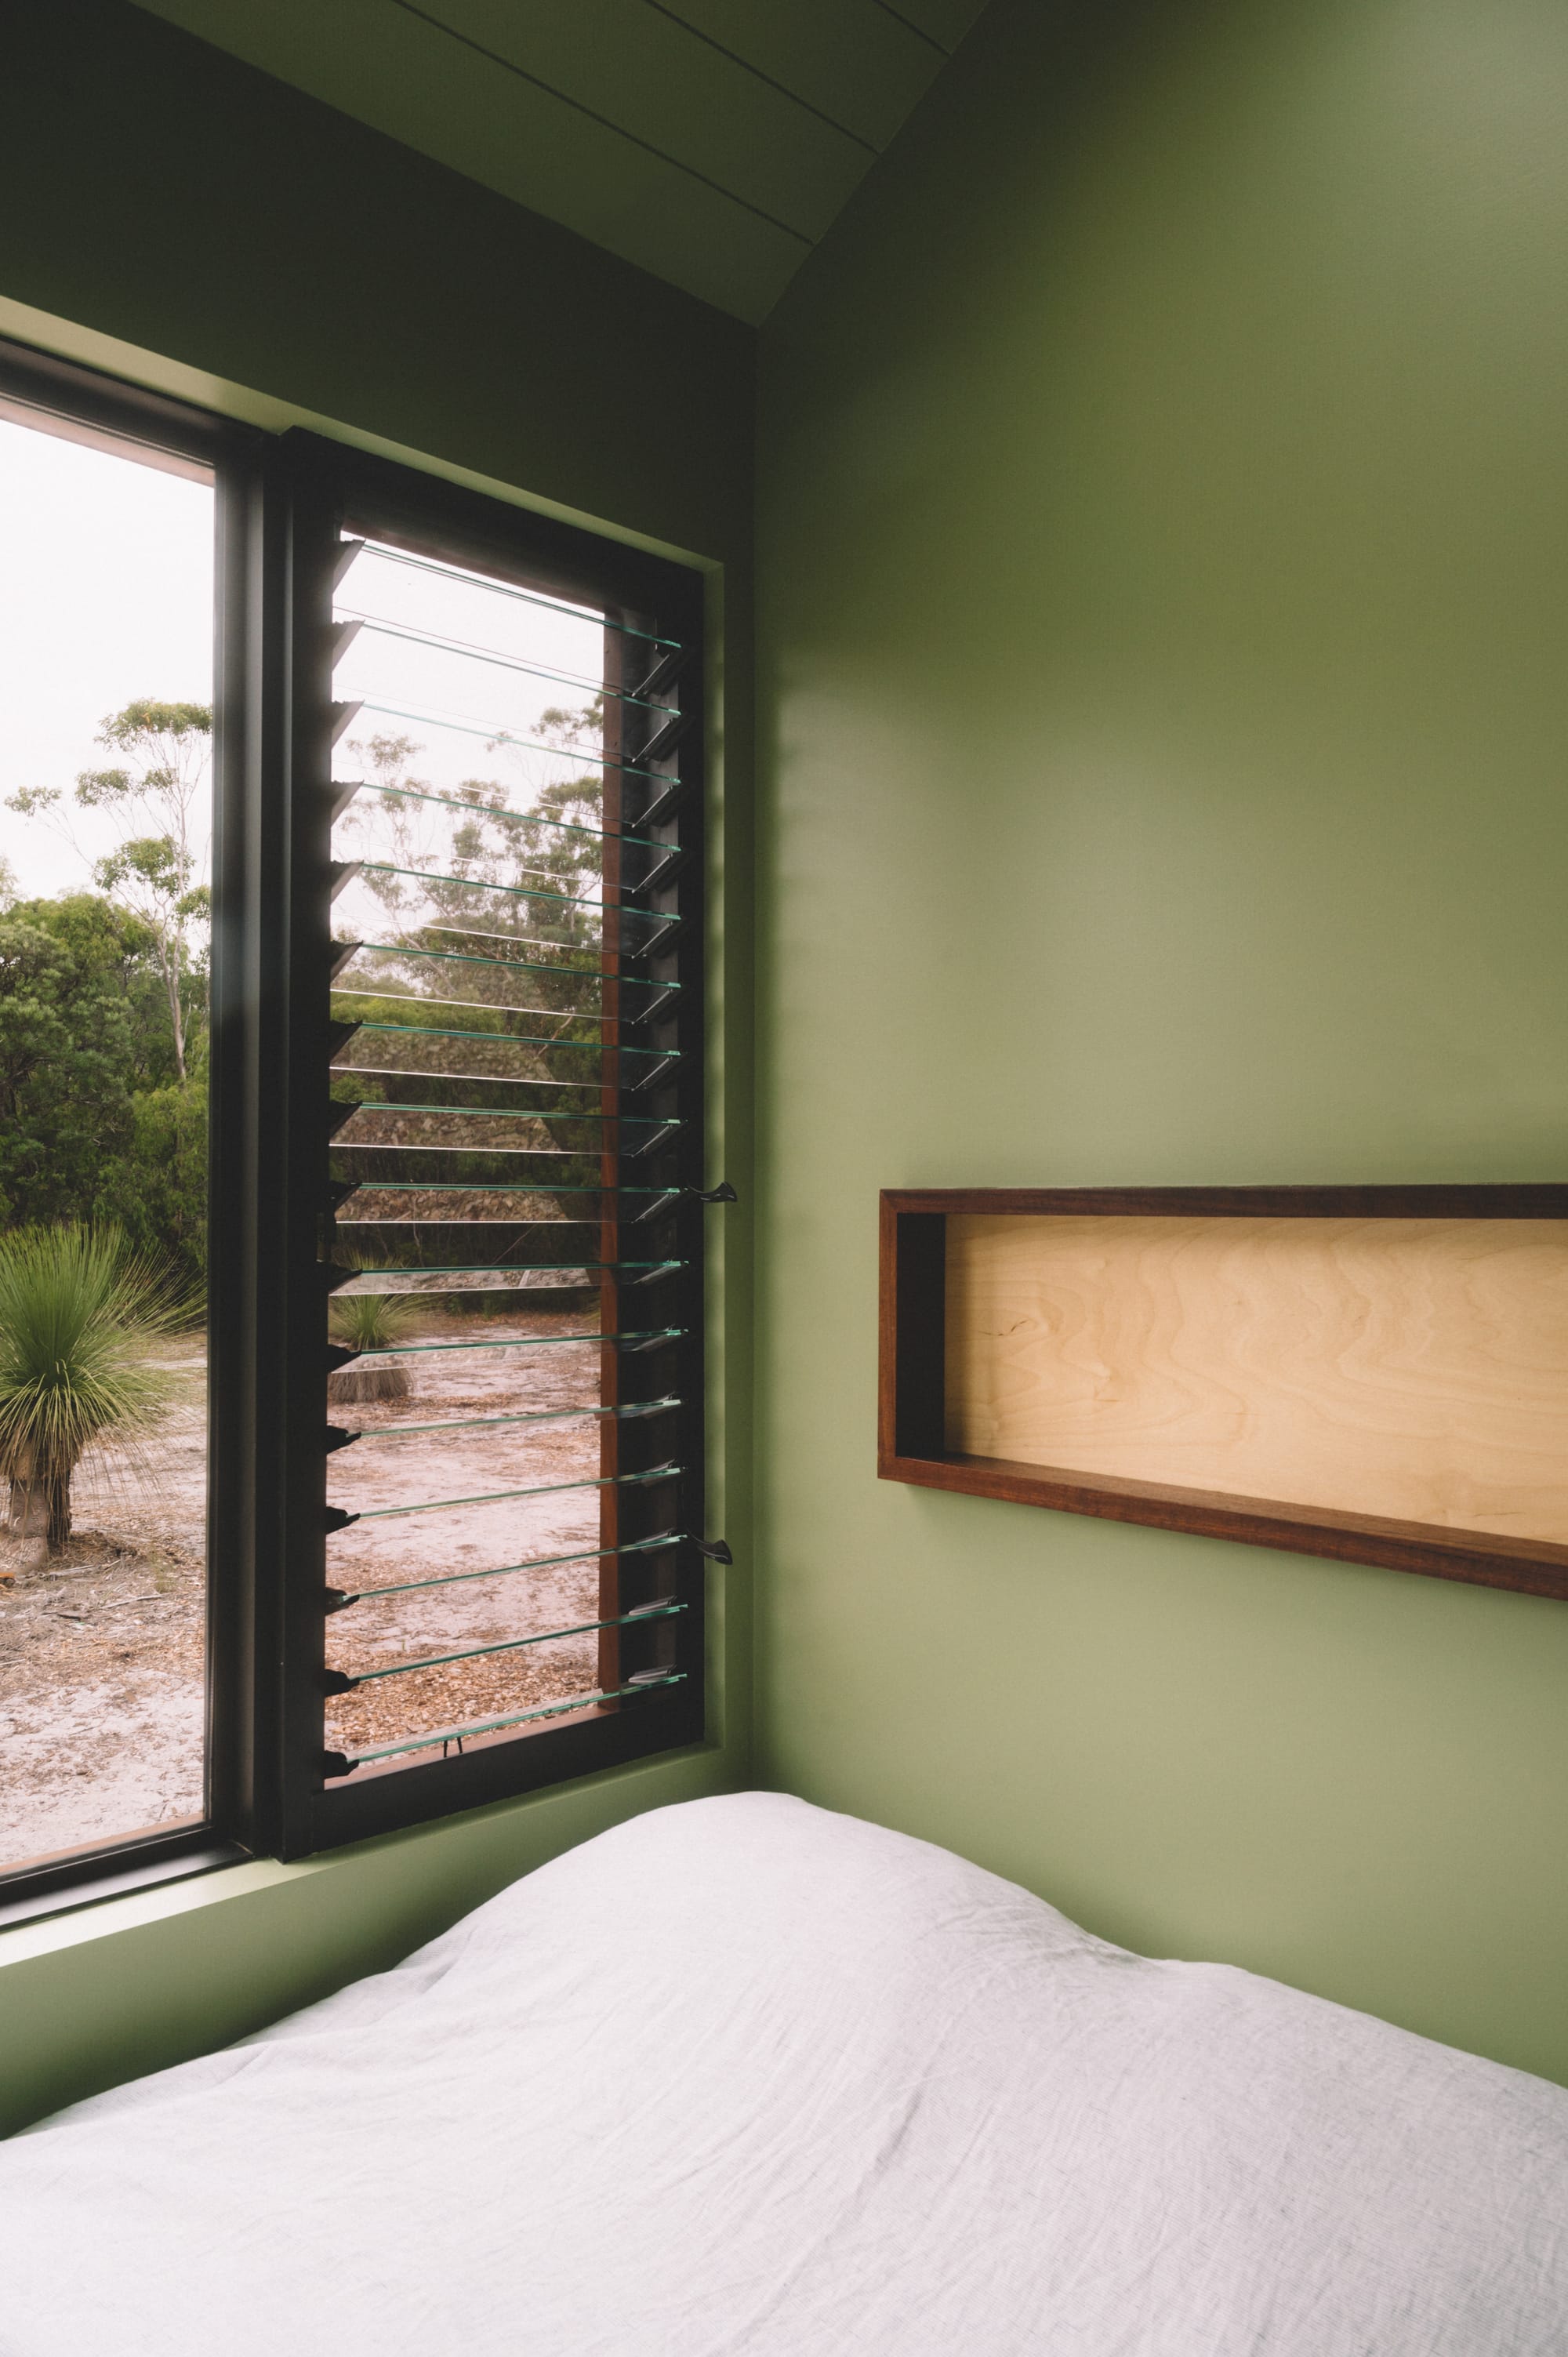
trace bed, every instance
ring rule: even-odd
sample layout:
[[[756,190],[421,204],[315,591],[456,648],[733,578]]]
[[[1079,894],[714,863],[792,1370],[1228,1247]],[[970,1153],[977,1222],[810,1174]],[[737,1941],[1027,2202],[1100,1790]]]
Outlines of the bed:
[[[1228,1966],[1147,1961],[1088,1935],[1039,1900],[936,1847],[778,1795],[742,1794],[646,1813],[517,1882],[393,1971],[359,1983],[246,2042],[80,2105],[0,2147],[0,2350],[7,2357],[1562,2357],[1568,2349],[1568,2092]]]

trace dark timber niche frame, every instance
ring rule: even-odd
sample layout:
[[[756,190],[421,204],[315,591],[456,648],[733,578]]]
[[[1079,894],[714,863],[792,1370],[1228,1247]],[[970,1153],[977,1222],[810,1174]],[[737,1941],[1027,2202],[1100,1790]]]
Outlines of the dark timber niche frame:
[[[950,1220],[1323,1222],[1563,1222],[1562,1248],[1568,1269],[1568,1184],[1117,1189],[950,1189],[885,1191],[881,1196],[878,1435],[878,1475],[883,1479],[1568,1599],[1568,1544],[1199,1487],[950,1448],[948,1316]]]

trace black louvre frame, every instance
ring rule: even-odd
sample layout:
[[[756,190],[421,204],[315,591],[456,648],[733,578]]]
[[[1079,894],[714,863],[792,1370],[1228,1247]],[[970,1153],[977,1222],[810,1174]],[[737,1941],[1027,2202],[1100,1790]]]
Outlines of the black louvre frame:
[[[266,1845],[285,1857],[305,1853],[701,1739],[703,1728],[703,1505],[702,1279],[702,597],[699,578],[683,569],[300,432],[288,434],[273,453],[292,694],[285,778],[262,780],[260,799],[289,813],[272,904],[287,908],[291,948],[268,1094],[274,1226],[256,1252],[264,1297],[285,1302],[284,1335],[267,1379],[281,1525],[273,1535],[281,1680],[278,1813]],[[624,1143],[600,1163],[600,1333],[671,1336],[647,1349],[601,1343],[603,1402],[613,1407],[677,1396],[681,1406],[657,1417],[603,1420],[601,1472],[607,1476],[679,1464],[680,1479],[605,1487],[600,1546],[636,1550],[607,1558],[612,1626],[602,1631],[599,1688],[622,1697],[610,1705],[476,1735],[461,1753],[357,1766],[324,1747],[325,1629],[338,1595],[328,1576],[324,1390],[328,1251],[343,1180],[333,1180],[329,984],[333,976],[331,823],[341,799],[329,782],[335,733],[333,588],[346,538],[371,540],[573,603],[635,618],[649,638],[606,630],[627,668],[616,684],[648,701],[610,702],[605,738],[607,902],[628,897],[680,924],[639,957],[639,926],[619,926],[618,981],[603,985],[607,1012],[617,988],[632,999],[612,1035],[639,1050],[677,1049],[659,1107],[678,1124],[657,1167]],[[650,1296],[612,1273],[622,1257],[621,1186],[670,1189],[660,1254],[680,1263]],[[660,839],[652,886],[645,896],[607,866],[620,833]],[[638,1117],[616,1083],[601,1092],[600,1115],[610,1138]],[[627,1693],[628,1683],[663,1672],[680,1682]],[[642,1606],[666,1600],[683,1609],[627,1621]],[[656,1037],[637,1018],[647,1006],[662,1006]]]
[[[0,350],[0,393],[215,468],[218,529],[210,1117],[208,1812],[203,1826],[134,1839],[0,1878],[0,1910],[243,1854],[301,1855],[699,1740],[703,1727],[703,1222],[702,581],[690,570],[299,431],[271,437],[16,347]],[[680,1401],[672,1411],[605,1418],[602,1473],[639,1475],[673,1462],[680,1478],[607,1483],[601,1541],[621,1579],[614,1626],[600,1635],[624,1699],[473,1740],[460,1754],[341,1770],[324,1744],[325,1632],[340,1602],[328,1577],[325,1465],[335,1446],[324,1402],[335,1188],[330,1178],[332,586],[344,531],[607,613],[636,614],[682,652],[650,649],[645,703],[620,705],[622,741],[603,748],[620,796],[615,825],[669,848],[639,852],[643,906],[681,920],[639,965],[630,927],[620,963],[645,1006],[672,980],[657,1031],[616,1030],[627,1054],[604,1060],[612,1072],[651,1046],[680,1050],[660,1080],[659,1110],[675,1117],[657,1153],[625,1168],[631,1114],[607,1096],[596,1263],[668,1258],[683,1264],[647,1286],[601,1268],[601,1331],[670,1334],[651,1347],[601,1346],[609,1405]],[[640,1617],[641,1605],[667,1601],[683,1609]],[[679,1680],[636,1690],[639,1672]]]

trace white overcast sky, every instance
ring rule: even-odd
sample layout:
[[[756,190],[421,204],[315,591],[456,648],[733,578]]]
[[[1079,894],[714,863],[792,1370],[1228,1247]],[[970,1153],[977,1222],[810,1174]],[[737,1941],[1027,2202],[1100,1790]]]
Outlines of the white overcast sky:
[[[113,813],[78,810],[71,798],[77,773],[114,759],[93,741],[103,718],[135,699],[211,701],[213,494],[209,485],[0,417],[0,849],[22,898],[91,887],[91,866],[124,831]],[[545,705],[582,706],[602,673],[603,628],[590,614],[508,597],[480,586],[394,565],[368,553],[344,579],[342,605],[460,644],[495,649],[503,667],[366,629],[339,669],[338,694],[371,699],[351,739],[380,730],[411,736],[421,748],[413,767],[439,791],[476,775],[504,782],[524,808],[540,782],[580,770],[580,763],[486,746],[491,729],[536,737]],[[60,788],[76,846],[44,820],[18,816],[3,804],[21,786]],[[363,759],[348,743],[338,749],[340,774],[358,774]]]
[[[213,494],[207,485],[0,419],[0,804],[20,786],[58,785],[70,796],[78,771],[113,762],[92,741],[102,718],[136,697],[208,702],[211,695]],[[110,847],[120,830],[108,813],[73,813],[84,857],[38,819],[24,820],[0,805],[0,856],[9,861],[23,898],[91,885],[90,860]]]

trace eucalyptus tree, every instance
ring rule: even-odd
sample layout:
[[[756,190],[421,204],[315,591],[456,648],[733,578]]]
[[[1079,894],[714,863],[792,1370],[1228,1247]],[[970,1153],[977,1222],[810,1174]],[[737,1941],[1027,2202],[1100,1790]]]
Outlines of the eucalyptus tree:
[[[176,1078],[183,1083],[187,1073],[190,987],[205,967],[204,929],[210,914],[210,895],[203,875],[208,834],[203,825],[211,733],[211,709],[207,705],[141,697],[104,719],[96,742],[122,757],[118,765],[78,773],[72,800],[81,808],[118,813],[126,830],[114,848],[93,864],[92,875],[101,890],[146,925],[162,977],[168,1012]],[[22,788],[5,804],[20,815],[50,818],[75,845],[60,787],[47,785]]]

